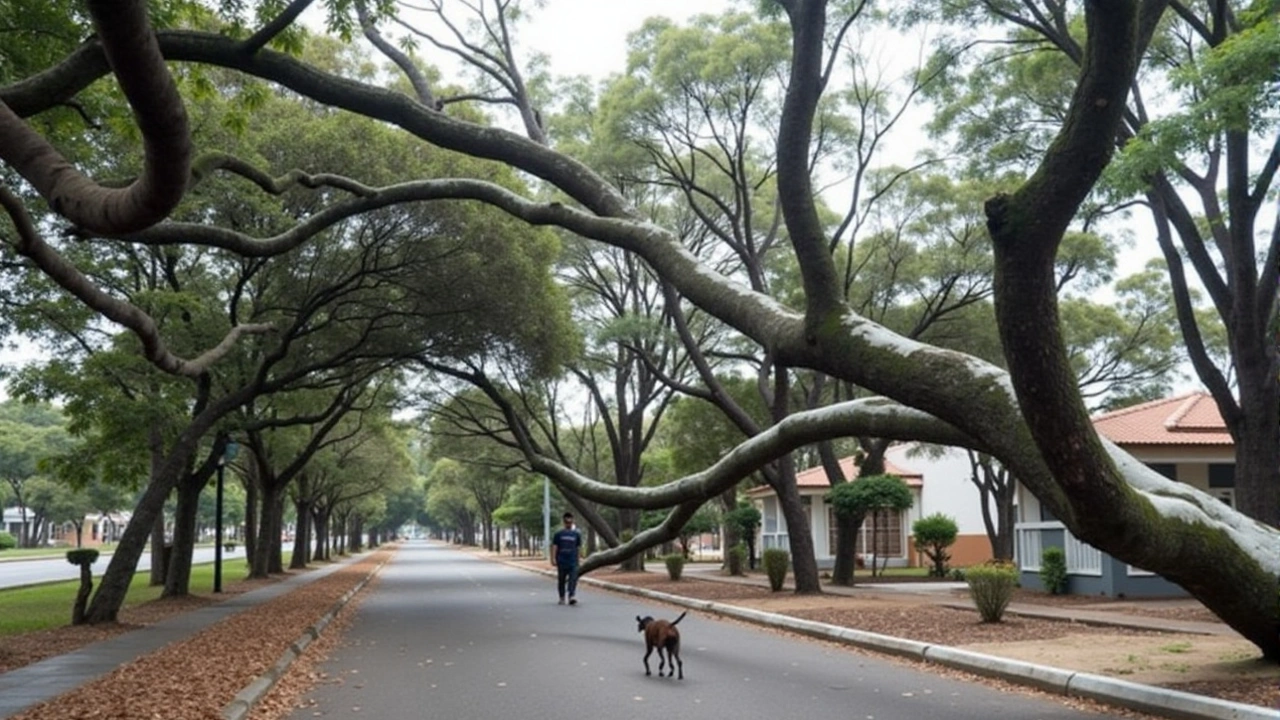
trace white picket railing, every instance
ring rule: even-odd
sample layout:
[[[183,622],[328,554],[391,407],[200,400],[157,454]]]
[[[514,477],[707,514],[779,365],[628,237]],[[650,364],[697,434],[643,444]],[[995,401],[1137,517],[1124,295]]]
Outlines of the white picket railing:
[[[1068,573],[1078,575],[1102,576],[1102,554],[1099,550],[1076,538],[1070,532],[1065,532],[1065,553]]]

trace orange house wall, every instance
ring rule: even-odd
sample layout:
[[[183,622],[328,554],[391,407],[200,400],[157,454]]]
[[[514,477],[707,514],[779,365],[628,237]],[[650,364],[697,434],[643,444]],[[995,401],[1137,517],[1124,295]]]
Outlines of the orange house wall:
[[[991,546],[986,534],[962,534],[957,536],[956,543],[949,548],[951,558],[948,563],[950,567],[964,567],[984,562],[992,558]],[[917,550],[913,539],[908,538],[908,561],[910,566],[914,567],[929,566],[930,562],[927,556]]]

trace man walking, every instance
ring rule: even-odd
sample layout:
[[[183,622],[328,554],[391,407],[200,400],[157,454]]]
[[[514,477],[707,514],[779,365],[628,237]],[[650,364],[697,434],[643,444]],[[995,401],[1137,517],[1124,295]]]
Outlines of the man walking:
[[[574,515],[567,511],[562,517],[564,527],[556,532],[551,541],[551,562],[557,569],[557,586],[559,597],[559,604],[565,604],[567,590],[568,604],[577,605],[576,590],[579,553],[582,543],[581,533],[574,527]]]

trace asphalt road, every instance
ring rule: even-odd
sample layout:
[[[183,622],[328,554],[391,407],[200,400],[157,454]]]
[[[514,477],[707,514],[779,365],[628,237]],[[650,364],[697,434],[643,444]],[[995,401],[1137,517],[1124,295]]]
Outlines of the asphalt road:
[[[50,559],[28,560],[16,560],[0,562],[0,589],[53,581],[79,579],[79,569],[66,561],[65,557],[53,555]],[[202,563],[213,562],[215,551],[214,547],[198,547],[194,549],[193,563]],[[101,556],[94,566],[94,578],[98,578],[105,570],[110,559],[110,554]],[[243,562],[244,552],[243,547],[238,547],[236,552],[223,552],[224,563],[233,558]],[[141,557],[137,568],[138,572],[150,570],[150,553],[144,553]]]
[[[295,720],[325,717],[558,720],[731,718],[737,720],[835,717],[862,720],[1059,720],[1110,717],[1076,711],[1057,702],[959,681],[848,650],[691,612],[681,623],[685,680],[645,676],[642,663],[644,647],[635,616],[675,617],[673,608],[581,586],[578,607],[557,605],[553,579],[488,561],[435,544],[405,543],[360,604],[341,646],[320,668],[328,676],[307,697],[308,704],[289,716]]]

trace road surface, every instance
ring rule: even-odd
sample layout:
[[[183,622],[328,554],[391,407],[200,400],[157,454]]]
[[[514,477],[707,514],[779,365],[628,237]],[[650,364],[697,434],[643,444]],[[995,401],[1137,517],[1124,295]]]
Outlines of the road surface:
[[[438,545],[407,542],[367,591],[340,646],[320,668],[327,676],[290,717],[295,720],[323,717],[573,720],[730,718],[734,720],[785,720],[789,718],[839,718],[861,720],[1076,720],[1105,717],[1072,709],[1057,701],[948,678],[932,671],[691,611],[681,623],[685,680],[645,676],[642,663],[644,647],[635,616],[675,617],[678,609],[581,586],[578,606],[557,605],[553,579]]]
[[[48,559],[28,560],[14,560],[0,562],[0,589],[60,580],[74,580],[79,578],[79,568],[67,562],[64,556],[52,556]],[[213,562],[216,549],[212,547],[198,547],[194,550],[193,561],[195,564]],[[105,571],[110,555],[104,553],[93,566],[95,580]],[[235,552],[223,552],[224,563],[231,559],[243,562],[244,554],[243,546],[239,546]],[[150,569],[150,553],[144,553],[140,559],[137,570],[146,571]]]

